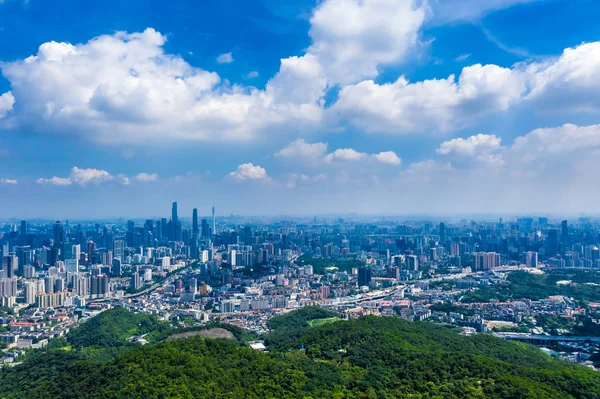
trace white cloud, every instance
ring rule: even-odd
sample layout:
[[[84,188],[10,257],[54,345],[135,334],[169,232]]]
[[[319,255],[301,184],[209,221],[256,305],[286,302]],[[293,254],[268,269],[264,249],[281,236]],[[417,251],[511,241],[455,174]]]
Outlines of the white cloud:
[[[289,144],[284,148],[274,154],[277,158],[300,159],[308,159],[315,160],[325,155],[327,151],[327,143],[320,142],[314,143],[308,143],[303,139],[297,139]]]
[[[320,174],[312,176],[304,174],[288,174],[287,179],[286,188],[296,188],[299,184],[312,183],[323,182],[327,180],[327,176],[324,174]]]
[[[339,94],[339,99],[331,110],[353,124],[369,132],[384,132],[401,134],[434,131],[447,132],[466,126],[479,116],[495,111],[505,110],[513,103],[519,100],[526,89],[525,82],[519,72],[493,65],[475,65],[464,68],[457,82],[453,74],[448,79],[436,79],[410,83],[403,77],[392,83],[378,84],[371,80],[344,87]]]
[[[467,59],[471,57],[471,54],[469,53],[465,54],[463,54],[456,57],[455,60],[455,61],[460,62],[466,61]]]
[[[81,169],[77,167],[72,167],[70,178],[73,183],[84,185],[91,182],[101,182],[114,179],[107,171],[103,170],[95,169],[91,168],[85,169]]]
[[[11,117],[21,129],[41,133],[78,135],[92,141],[138,143],[148,140],[160,141],[173,140],[236,141],[252,139],[285,125],[287,131],[302,131],[319,124],[322,116],[322,98],[326,83],[321,75],[321,67],[312,56],[292,57],[282,60],[280,72],[271,79],[264,90],[222,82],[218,74],[193,67],[178,55],[166,54],[163,48],[167,38],[151,28],[141,33],[119,32],[94,38],[87,43],[74,45],[67,43],[48,42],[41,45],[37,54],[23,60],[0,64],[3,74],[12,84],[12,95],[20,107]]]
[[[219,55],[217,58],[217,62],[220,64],[228,64],[233,62],[234,60],[231,52],[230,52]]]
[[[135,179],[142,182],[150,182],[157,181],[158,179],[158,174],[155,173],[151,174],[150,174],[143,172],[144,173],[139,173],[139,174],[135,176]]]
[[[402,76],[393,83],[377,84],[371,79],[341,88],[338,100],[329,111],[365,131],[401,134],[456,131],[474,124],[490,113],[505,111],[517,106],[528,107],[539,113],[576,112],[591,113],[600,111],[600,41],[565,49],[561,57],[543,62],[518,63],[511,68],[476,64],[464,68],[457,80],[453,74],[446,79],[434,79],[410,83]]]
[[[70,178],[66,178],[58,177],[55,176],[51,178],[39,178],[35,181],[39,184],[49,184],[57,186],[67,186],[72,184],[72,182]]]
[[[18,183],[19,182],[15,179],[5,178],[0,178],[0,184],[17,185]]]
[[[474,155],[482,152],[490,152],[499,148],[502,140],[495,135],[477,134],[479,135],[471,136],[467,139],[459,138],[453,139],[442,143],[436,151],[439,154],[446,155],[454,153],[462,155]]]
[[[358,161],[364,158],[366,155],[365,153],[357,152],[356,150],[349,148],[342,149],[338,149],[324,157],[325,162],[340,161]]]
[[[59,177],[55,176],[51,178],[40,178],[35,181],[39,184],[49,184],[59,186],[67,186],[72,184],[85,185],[89,183],[100,183],[112,180],[116,178],[106,171],[92,168],[82,169],[75,166],[71,170],[69,177]],[[128,179],[120,174],[119,176],[124,184],[128,184]]]
[[[4,118],[13,108],[13,107],[15,100],[11,92],[10,91],[0,95],[0,119]]]
[[[258,71],[252,71],[248,73],[247,76],[248,79],[254,79],[258,77],[259,75]]]
[[[267,174],[266,170],[257,164],[256,166],[251,163],[246,163],[238,166],[237,170],[229,173],[228,176],[234,180],[240,182],[250,180],[261,181],[266,182],[270,182],[271,178]]]
[[[313,41],[307,53],[315,55],[325,70],[330,84],[343,84],[354,83],[366,78],[372,78],[378,75],[380,66],[394,64],[403,60],[409,48],[418,42],[418,31],[425,20],[427,5],[413,0],[325,0],[317,6],[310,20],[311,26],[309,33]]]
[[[373,157],[382,163],[397,166],[401,164],[401,158],[398,157],[395,152],[391,151],[387,151],[385,152],[381,152],[377,154],[373,154]]]

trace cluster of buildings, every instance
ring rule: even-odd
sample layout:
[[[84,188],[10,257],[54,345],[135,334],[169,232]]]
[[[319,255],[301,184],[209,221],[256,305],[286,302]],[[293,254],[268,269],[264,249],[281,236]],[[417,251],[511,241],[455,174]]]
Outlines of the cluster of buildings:
[[[109,306],[123,306],[135,311],[152,313],[165,320],[191,320],[198,322],[219,319],[259,332],[266,332],[266,321],[275,314],[311,305],[324,306],[347,318],[369,314],[392,315],[412,320],[434,320],[484,332],[490,329],[486,320],[511,322],[539,308],[539,304],[519,303],[470,306],[468,314],[436,311],[432,304],[445,301],[456,302],[457,295],[484,285],[502,283],[499,271],[520,268],[536,269],[542,266],[600,268],[599,225],[586,217],[573,222],[526,218],[492,221],[453,220],[435,223],[427,221],[401,221],[379,218],[345,220],[338,218],[287,219],[230,217],[217,219],[213,208],[210,216],[200,217],[194,208],[190,218],[179,218],[177,203],[173,203],[170,218],[97,222],[29,221],[0,223],[0,246],[2,258],[0,273],[0,304],[6,312],[6,323],[31,323],[33,311],[51,315],[58,310],[68,315],[63,324],[69,327],[81,315]],[[444,281],[452,281],[451,287],[445,287]]]

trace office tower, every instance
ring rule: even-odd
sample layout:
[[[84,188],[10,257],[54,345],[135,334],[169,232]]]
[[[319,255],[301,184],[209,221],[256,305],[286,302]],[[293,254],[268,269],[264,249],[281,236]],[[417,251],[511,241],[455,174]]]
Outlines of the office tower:
[[[202,219],[201,226],[201,235],[203,238],[207,238],[210,237],[210,229],[208,223],[206,219]]]
[[[549,229],[548,234],[546,242],[546,248],[547,256],[549,257],[553,257],[557,255],[558,253],[558,230],[556,229]]]
[[[444,243],[446,239],[446,232],[445,225],[444,223],[440,223],[439,227],[440,243]]]
[[[61,247],[64,241],[64,229],[62,224],[60,221],[56,221],[54,227],[54,246],[56,247]]]
[[[415,255],[406,255],[405,258],[406,269],[410,271],[417,271],[419,268],[419,261],[417,256]]]
[[[122,261],[124,261],[124,241],[122,240],[115,240],[113,243],[113,257],[118,259]]]
[[[27,223],[24,219],[22,222],[21,220],[20,235],[23,239],[24,238],[26,237],[27,231]]]
[[[525,261],[526,267],[533,268],[537,268],[538,266],[538,252],[528,251],[525,255]]]
[[[2,259],[2,266],[3,276],[9,278],[13,278],[15,275],[15,273],[18,268],[18,260],[17,256],[13,255],[8,255],[10,256],[4,256]]]
[[[569,243],[569,239],[568,222],[567,220],[563,220],[561,223],[561,238],[563,245],[563,252]]]
[[[192,236],[193,236],[197,237],[199,233],[198,214],[197,208],[194,208],[193,210],[192,221]]]
[[[91,240],[87,242],[87,260],[88,264],[92,264],[94,259],[93,260],[93,255],[95,247],[95,243]]]
[[[172,214],[171,221],[172,227],[171,225],[172,233],[172,240],[177,241],[181,241],[181,225],[179,220],[178,217],[177,202],[173,202],[172,205]]]
[[[358,273],[358,286],[360,287],[369,285],[371,281],[371,268],[366,266],[364,266],[359,268]]]
[[[78,244],[76,244],[71,246],[71,251],[69,259],[73,259],[78,260],[80,259],[81,251],[81,246]]]
[[[130,220],[127,223],[127,228],[126,239],[127,245],[128,247],[132,247],[135,245],[133,244],[135,227],[134,221]]]
[[[215,207],[213,202],[212,211],[212,235],[216,235],[217,231],[216,230],[216,226],[215,211]]]

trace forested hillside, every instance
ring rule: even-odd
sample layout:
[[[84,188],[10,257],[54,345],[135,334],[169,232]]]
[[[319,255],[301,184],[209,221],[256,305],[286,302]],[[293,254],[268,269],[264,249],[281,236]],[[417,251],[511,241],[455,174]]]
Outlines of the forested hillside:
[[[309,321],[331,317],[330,312],[309,308],[271,320],[269,324],[274,331],[265,338],[270,353],[261,353],[245,347],[243,343],[197,337],[156,343],[129,349],[108,360],[101,361],[84,355],[89,348],[77,348],[67,351],[55,347],[28,359],[24,364],[11,369],[5,368],[0,374],[0,398],[342,398],[600,398],[600,374],[586,368],[552,360],[536,348],[481,335],[464,337],[449,329],[425,323],[412,323],[396,318],[368,317],[354,321],[339,321],[311,327]],[[111,316],[97,319],[104,324],[111,324]],[[79,340],[83,328],[73,336]],[[111,329],[110,325],[100,325],[104,329]]]

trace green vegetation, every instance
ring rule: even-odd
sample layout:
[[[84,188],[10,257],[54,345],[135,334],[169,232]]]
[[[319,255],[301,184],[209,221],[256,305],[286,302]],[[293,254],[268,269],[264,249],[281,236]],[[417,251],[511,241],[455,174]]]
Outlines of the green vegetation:
[[[141,313],[138,314],[132,313],[122,308],[114,308],[101,313],[97,316],[90,319],[74,330],[69,334],[68,341],[74,347],[80,349],[86,347],[116,347],[129,344],[127,339],[135,335],[149,334],[145,338],[150,341],[155,337],[168,333],[170,329],[169,325],[160,321],[153,316]]]
[[[329,323],[335,322],[341,320],[340,318],[336,317],[331,317],[329,318],[317,319],[309,321],[308,323],[309,327],[318,327],[323,325]]]
[[[133,347],[113,358],[101,362],[87,358],[74,346],[71,352],[55,348],[26,359],[25,364],[0,372],[0,398],[320,398],[411,398],[415,399],[452,398],[600,398],[600,374],[586,368],[554,360],[532,346],[505,341],[487,335],[461,336],[447,328],[427,323],[411,323],[398,318],[368,317],[352,321],[340,321],[311,328],[309,322],[333,317],[330,312],[316,308],[308,308],[271,319],[269,325],[274,331],[265,338],[270,354],[254,351],[235,342],[194,337]]]
[[[350,272],[354,268],[364,266],[364,262],[358,260],[353,258],[338,258],[334,259],[326,258],[315,258],[308,255],[303,255],[297,259],[295,263],[301,266],[308,265],[312,265],[314,274],[325,274],[329,268],[335,268],[341,272]]]
[[[523,271],[516,271],[509,274],[506,285],[493,285],[480,288],[467,294],[462,298],[462,302],[488,302],[493,299],[504,301],[511,299],[526,299],[537,300],[556,295],[568,296],[582,302],[593,301],[600,301],[600,286],[593,284],[600,281],[600,272],[595,270],[579,269],[555,269],[548,270],[543,274],[533,274]],[[556,284],[560,281],[571,281],[573,284]]]

